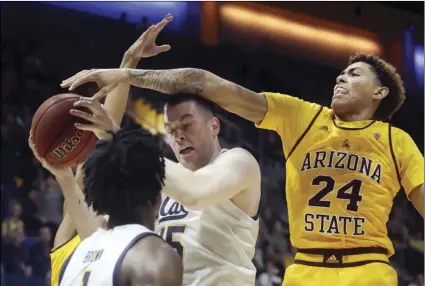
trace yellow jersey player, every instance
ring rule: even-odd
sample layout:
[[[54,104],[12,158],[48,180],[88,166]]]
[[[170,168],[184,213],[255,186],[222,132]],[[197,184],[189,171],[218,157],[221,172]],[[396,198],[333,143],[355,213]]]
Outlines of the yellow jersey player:
[[[403,131],[385,123],[401,106],[406,96],[401,79],[392,66],[377,56],[365,54],[357,54],[350,58],[349,65],[338,76],[330,108],[307,102],[292,96],[275,93],[256,93],[219,77],[205,70],[189,68],[169,70],[140,70],[124,69],[94,70],[77,78],[70,88],[88,81],[95,81],[102,87],[96,97],[101,97],[119,83],[129,83],[135,86],[172,94],[184,92],[197,94],[255,123],[258,127],[276,131],[281,137],[286,158],[287,181],[286,188],[290,226],[291,242],[297,249],[295,263],[287,269],[283,285],[397,285],[397,273],[388,265],[388,258],[395,252],[388,237],[386,226],[394,197],[401,187],[423,217],[424,211],[424,159],[411,137]]]
[[[59,182],[66,185],[62,189],[75,190],[71,193],[64,193],[65,200],[64,211],[64,218],[60,225],[54,240],[54,246],[50,254],[51,260],[51,286],[58,286],[60,273],[63,265],[83,239],[89,236],[95,231],[97,227],[105,225],[105,220],[103,216],[98,216],[87,208],[87,204],[79,204],[79,200],[84,202],[84,196],[77,188],[65,188],[69,182]],[[169,13],[162,21],[157,24],[151,26],[146,32],[142,34],[132,46],[125,53],[121,63],[121,68],[129,68],[136,67],[140,59],[155,56],[170,49],[169,45],[156,46],[155,41],[160,32],[168,23],[172,21],[172,17]],[[129,84],[121,84],[105,100],[105,108],[118,126],[121,123],[124,113],[128,96]],[[81,190],[83,186],[82,180],[84,175],[80,166],[77,170],[76,178]],[[86,101],[78,103],[90,109],[94,104],[100,104],[96,101]],[[100,139],[108,139],[110,135],[103,132],[96,132],[96,136]]]

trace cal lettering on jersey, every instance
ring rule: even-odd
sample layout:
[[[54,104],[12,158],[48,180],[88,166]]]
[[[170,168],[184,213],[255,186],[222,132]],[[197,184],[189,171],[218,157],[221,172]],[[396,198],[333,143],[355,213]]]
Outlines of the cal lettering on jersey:
[[[104,249],[99,249],[101,250],[97,250],[89,251],[87,252],[83,261],[83,263],[91,263],[96,261],[100,259],[104,251]]]
[[[365,221],[365,217],[356,217],[340,216],[324,214],[320,214],[306,213],[304,216],[305,225],[304,227],[305,231],[312,232],[316,231],[321,233],[334,234],[341,234],[353,236],[360,236],[365,234],[364,230],[363,225]]]
[[[325,168],[342,169],[360,173],[365,175],[369,177],[374,181],[379,184],[381,183],[382,165],[379,163],[375,163],[373,160],[366,157],[351,153],[335,151],[324,151],[308,152],[305,157],[303,163],[301,167],[301,172],[313,169],[321,168]]]
[[[161,218],[159,219],[159,223],[166,221],[172,220],[176,220],[185,218],[188,214],[188,212],[184,207],[184,206],[177,202],[170,202],[170,198],[166,197],[163,202],[160,208],[160,214]]]

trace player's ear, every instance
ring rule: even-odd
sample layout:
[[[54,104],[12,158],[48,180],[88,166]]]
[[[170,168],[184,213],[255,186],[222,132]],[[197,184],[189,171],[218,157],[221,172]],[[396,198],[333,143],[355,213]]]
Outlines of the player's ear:
[[[382,87],[378,87],[375,91],[373,95],[373,99],[380,100],[384,99],[389,93],[389,89],[387,87],[383,86]]]
[[[217,117],[213,116],[211,119],[211,125],[214,136],[218,136],[218,135],[220,131],[220,122]]]

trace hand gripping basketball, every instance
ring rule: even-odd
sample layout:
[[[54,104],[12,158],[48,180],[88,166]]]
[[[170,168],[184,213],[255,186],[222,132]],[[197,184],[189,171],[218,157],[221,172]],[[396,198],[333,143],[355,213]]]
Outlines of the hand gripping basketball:
[[[73,177],[73,175],[72,171],[70,167],[55,167],[49,164],[45,159],[41,158],[36,149],[33,141],[32,134],[32,130],[30,130],[30,135],[28,139],[28,142],[29,146],[37,160],[41,163],[44,168],[46,169],[53,175],[57,178],[62,178],[68,176]]]
[[[111,135],[107,132],[110,131],[115,132],[121,128],[114,122],[114,121],[108,112],[104,109],[104,105],[100,104],[99,100],[92,98],[81,97],[80,100],[74,103],[74,107],[84,107],[90,110],[92,114],[85,112],[81,110],[73,109],[70,110],[70,113],[75,116],[82,118],[91,123],[92,124],[87,124],[75,123],[75,127],[81,130],[94,132],[98,138],[103,140],[107,140],[111,138]]]

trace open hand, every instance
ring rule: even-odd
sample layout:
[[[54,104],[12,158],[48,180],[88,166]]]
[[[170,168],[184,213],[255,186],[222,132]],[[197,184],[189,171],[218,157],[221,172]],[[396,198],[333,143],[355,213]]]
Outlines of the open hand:
[[[105,109],[103,105],[97,99],[91,98],[81,97],[80,100],[74,103],[74,107],[84,107],[90,110],[93,114],[79,110],[75,109],[71,109],[70,113],[73,115],[89,121],[92,124],[87,124],[75,123],[75,127],[82,130],[94,132],[99,139],[103,140],[107,140],[111,138],[111,134],[108,133],[108,131],[117,132],[120,128],[114,121],[110,115]]]
[[[130,57],[138,61],[142,58],[148,58],[170,50],[171,49],[170,45],[166,45],[156,46],[156,40],[159,34],[164,28],[166,25],[172,21],[173,17],[170,13],[165,17],[160,22],[149,27],[137,40],[127,51],[126,54]]]

